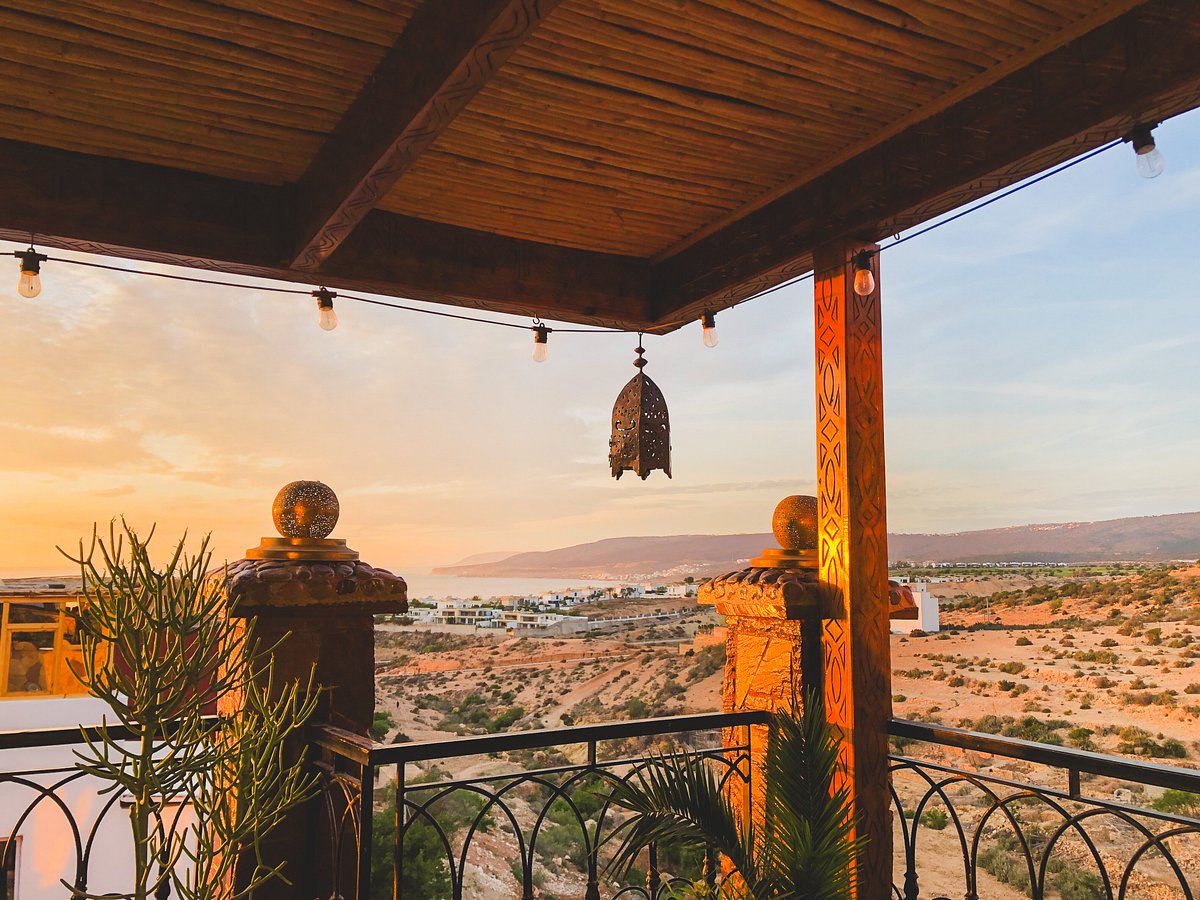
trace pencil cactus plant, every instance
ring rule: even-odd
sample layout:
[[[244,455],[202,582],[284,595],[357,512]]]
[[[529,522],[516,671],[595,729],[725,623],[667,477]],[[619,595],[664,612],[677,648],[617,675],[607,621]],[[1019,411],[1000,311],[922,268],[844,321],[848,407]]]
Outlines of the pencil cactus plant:
[[[312,795],[315,781],[295,760],[293,736],[315,709],[313,683],[274,684],[272,656],[277,647],[260,648],[250,636],[254,626],[226,616],[225,577],[209,571],[211,555],[208,538],[190,555],[184,535],[161,568],[154,566],[146,540],[123,522],[104,539],[94,530],[88,547],[81,540],[77,557],[63,552],[80,567],[83,594],[78,624],[83,660],[78,676],[91,693],[105,701],[129,737],[111,730],[108,718],[78,753],[78,768],[108,783],[105,792],[120,792],[128,809],[132,838],[132,889],[125,893],[92,894],[80,885],[70,885],[72,898],[112,897],[138,900],[173,895],[188,900],[231,900],[249,896],[269,878],[286,878],[286,861],[264,859],[261,840],[279,824],[286,812]],[[218,699],[236,696],[236,712],[212,717]]]

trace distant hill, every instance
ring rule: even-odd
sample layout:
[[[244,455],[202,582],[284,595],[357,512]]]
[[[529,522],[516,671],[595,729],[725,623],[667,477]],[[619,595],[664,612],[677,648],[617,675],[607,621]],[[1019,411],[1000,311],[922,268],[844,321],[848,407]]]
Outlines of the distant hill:
[[[1152,561],[1200,558],[1200,512],[1101,521],[1028,525],[946,534],[889,534],[889,557],[891,561],[984,562],[1025,561],[1063,562]],[[612,538],[549,551],[517,553],[502,559],[436,568],[434,574],[507,577],[629,578],[647,576],[710,575],[735,568],[775,543],[770,534],[740,534],[736,535],[691,535]]]
[[[1050,562],[1157,561],[1200,558],[1200,512],[1126,518],[1101,521],[1028,525],[948,534],[889,534],[889,557],[893,560],[906,560],[919,563],[931,560],[948,562],[1034,560]]]
[[[695,535],[612,538],[549,551],[519,553],[497,562],[473,565],[455,565],[434,569],[434,574],[513,577],[555,577],[590,578],[646,576],[660,574],[710,574],[735,567],[739,559],[748,559],[773,543],[773,537],[765,534]]]

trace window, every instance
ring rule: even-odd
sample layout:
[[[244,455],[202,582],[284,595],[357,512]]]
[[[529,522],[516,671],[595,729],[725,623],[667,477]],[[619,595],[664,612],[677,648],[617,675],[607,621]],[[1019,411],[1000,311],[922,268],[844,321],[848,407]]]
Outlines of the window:
[[[77,667],[81,658],[75,623],[76,601],[63,595],[32,594],[0,596],[0,697],[35,697],[41,695],[62,695],[86,693],[74,675],[73,666]]]
[[[5,886],[4,898],[16,898],[16,882],[17,858],[20,847],[20,837],[11,839],[0,839],[0,883]]]

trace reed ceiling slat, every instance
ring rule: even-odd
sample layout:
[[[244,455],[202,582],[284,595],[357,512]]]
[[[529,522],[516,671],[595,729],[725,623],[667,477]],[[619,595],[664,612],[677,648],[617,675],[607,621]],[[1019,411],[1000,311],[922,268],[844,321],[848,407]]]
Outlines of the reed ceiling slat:
[[[1102,0],[1072,3],[1019,0],[1003,8],[985,0],[839,0],[566,0],[381,202],[381,209],[501,234],[528,236],[532,229],[520,223],[521,214],[536,218],[539,239],[569,247],[653,256],[699,230],[870,139],[873,132],[914,115],[952,89],[969,82],[1104,5]],[[456,171],[469,165],[474,179],[490,169],[506,200],[495,206],[487,202],[485,180],[468,203],[446,196]],[[659,219],[615,231],[612,197],[631,222],[638,211],[655,208]],[[547,202],[564,213],[559,220],[541,224]]]
[[[104,0],[64,0],[54,3],[14,0],[0,9],[0,26],[10,37],[0,49],[0,71],[21,73],[0,117],[0,138],[35,139],[48,145],[188,168],[194,171],[269,183],[296,180],[401,29],[416,0],[370,5],[358,2],[207,2],[203,0],[160,0],[151,6]]]

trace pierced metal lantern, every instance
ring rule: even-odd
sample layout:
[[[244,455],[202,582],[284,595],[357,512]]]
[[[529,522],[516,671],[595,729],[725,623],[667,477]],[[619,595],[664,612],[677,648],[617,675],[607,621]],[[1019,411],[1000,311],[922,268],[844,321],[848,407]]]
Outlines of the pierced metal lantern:
[[[660,389],[643,371],[646,364],[643,347],[637,346],[638,359],[633,363],[639,370],[637,375],[627,383],[618,396],[613,409],[609,460],[614,478],[619,479],[625,470],[633,471],[644,480],[654,469],[661,469],[671,478],[669,416],[665,399]]]

